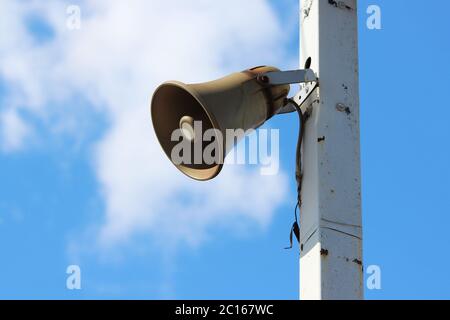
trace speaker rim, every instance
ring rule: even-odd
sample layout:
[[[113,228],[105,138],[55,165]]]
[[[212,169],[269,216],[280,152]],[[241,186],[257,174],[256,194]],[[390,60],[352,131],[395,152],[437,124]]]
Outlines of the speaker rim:
[[[199,181],[208,181],[213,179],[219,175],[223,167],[225,160],[225,141],[222,142],[222,147],[219,151],[219,155],[222,163],[216,164],[210,169],[194,169],[174,164],[172,160],[165,150],[161,142],[155,129],[155,125],[154,106],[156,93],[163,87],[171,86],[177,87],[185,91],[193,97],[199,104],[203,110],[206,114],[214,129],[219,130],[223,136],[223,131],[220,127],[214,115],[209,112],[208,111],[205,106],[206,104],[198,93],[193,89],[189,85],[179,81],[171,80],[163,83],[157,87],[152,96],[150,108],[150,114],[152,121],[153,129],[157,138],[158,142],[163,150],[164,154],[168,157],[171,163],[181,172],[186,176],[192,179]],[[184,170],[191,171],[207,171],[211,170],[212,174],[204,178],[200,178],[192,175]]]

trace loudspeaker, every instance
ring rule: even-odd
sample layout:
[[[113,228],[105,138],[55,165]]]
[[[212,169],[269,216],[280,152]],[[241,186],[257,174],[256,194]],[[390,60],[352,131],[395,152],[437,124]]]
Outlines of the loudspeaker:
[[[227,142],[227,129],[235,130],[240,129],[245,131],[258,128],[279,111],[283,106],[290,89],[289,85],[272,86],[268,85],[264,73],[280,70],[274,67],[262,66],[236,73],[214,81],[196,84],[186,84],[175,81],[166,82],[157,88],[153,96],[151,104],[151,116],[156,135],[164,151],[178,169],[191,178],[202,181],[209,180],[217,176],[221,171],[225,157],[242,136]],[[187,157],[190,161],[174,161],[172,155],[174,149],[180,142],[179,140],[173,141],[173,134],[178,128],[186,142],[191,144],[193,150],[202,153],[212,143],[216,143],[214,158],[218,160],[213,163],[196,157],[193,152]],[[212,129],[215,133],[209,141],[204,141],[202,133]]]

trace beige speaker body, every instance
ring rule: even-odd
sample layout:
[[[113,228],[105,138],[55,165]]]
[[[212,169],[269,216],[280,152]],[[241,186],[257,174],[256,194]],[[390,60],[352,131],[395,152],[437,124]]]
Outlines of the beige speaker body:
[[[258,80],[258,75],[268,72],[279,70],[273,67],[259,67],[230,75],[221,79],[209,82],[196,84],[186,84],[175,81],[169,81],[158,87],[153,96],[151,106],[151,114],[154,128],[158,139],[165,153],[170,159],[173,147],[180,142],[171,140],[172,132],[180,127],[180,119],[186,116],[192,117],[196,121],[201,121],[203,131],[213,128],[219,130],[225,140],[227,129],[241,129],[245,131],[252,129],[256,129],[278,112],[283,105],[290,89],[290,85],[276,86],[269,86]],[[182,164],[176,165],[178,169],[191,178],[202,181],[211,179],[217,176],[221,171],[225,157],[234,145],[234,141],[222,141],[218,157],[220,161],[211,165],[205,163],[197,164]]]

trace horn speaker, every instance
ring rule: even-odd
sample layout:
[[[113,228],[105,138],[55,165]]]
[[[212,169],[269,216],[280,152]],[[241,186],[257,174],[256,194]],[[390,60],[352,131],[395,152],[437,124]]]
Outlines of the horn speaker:
[[[186,84],[175,81],[169,81],[158,87],[153,96],[151,104],[151,116],[156,135],[163,149],[166,154],[181,172],[194,179],[203,181],[212,179],[220,173],[226,155],[242,137],[228,141],[219,141],[219,136],[214,136],[214,142],[219,144],[217,159],[217,163],[208,163],[204,160],[175,164],[172,160],[171,154],[173,149],[179,142],[171,139],[174,130],[180,129],[184,137],[194,145],[195,140],[202,137],[202,132],[194,132],[197,128],[196,123],[201,123],[201,131],[204,132],[209,129],[214,129],[221,133],[224,140],[226,140],[226,129],[241,129],[245,131],[258,128],[278,112],[283,106],[290,89],[289,85],[272,86],[267,84],[267,80],[263,75],[268,72],[280,70],[273,67],[263,66],[232,74],[221,79],[209,82],[196,84]],[[211,141],[202,142],[201,149],[205,148]]]

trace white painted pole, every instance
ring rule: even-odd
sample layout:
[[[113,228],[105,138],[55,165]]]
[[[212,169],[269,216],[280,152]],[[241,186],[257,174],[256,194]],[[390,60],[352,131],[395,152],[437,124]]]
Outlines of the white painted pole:
[[[300,0],[301,31],[300,50],[300,61],[302,69],[307,59],[311,58],[311,68],[318,74],[320,87],[308,98],[307,105],[312,106],[312,116],[307,120],[303,148],[303,180],[301,216],[300,299],[305,300],[328,299],[363,299],[362,234],[361,204],[359,108],[357,13],[357,0],[338,1],[328,0]]]

